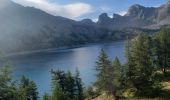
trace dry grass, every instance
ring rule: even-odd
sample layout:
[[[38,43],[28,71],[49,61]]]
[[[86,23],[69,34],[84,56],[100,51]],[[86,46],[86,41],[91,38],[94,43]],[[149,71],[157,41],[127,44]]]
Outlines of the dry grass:
[[[164,82],[162,83],[163,89],[168,90],[170,90],[170,82]]]
[[[134,98],[120,99],[118,100],[170,100],[170,99],[166,99],[158,98],[143,98],[139,97],[141,98],[134,97]],[[90,99],[93,100],[114,100],[114,98],[110,96],[106,96],[102,95],[94,99]]]
[[[162,96],[168,99],[165,100],[170,100],[170,81],[166,82],[162,82],[163,90]]]
[[[129,94],[128,90],[126,94],[126,91],[125,94],[122,94],[126,96],[124,97],[131,97],[133,98],[123,99],[119,99],[122,100],[170,100],[170,79],[169,81],[170,77],[168,77],[164,80],[165,81],[161,83],[163,88],[162,89],[162,93],[160,94],[162,94],[160,98],[143,98],[139,97],[141,98],[136,97],[132,97],[133,95],[133,93],[132,93]],[[93,99],[90,100],[113,100],[115,99],[111,96],[109,96],[105,94],[101,95]],[[158,73],[162,74],[161,71],[158,71]],[[170,72],[170,70],[167,71]]]
[[[101,95],[96,98],[91,100],[113,100],[115,99],[111,96],[109,96],[105,94]]]
[[[119,99],[122,100],[170,100],[170,81],[166,82],[162,82],[163,90],[163,92],[162,97],[164,98],[139,98],[135,97],[126,99]],[[90,100],[113,100],[115,99],[111,96],[107,96],[106,94],[102,94],[104,95],[101,95],[93,99]]]

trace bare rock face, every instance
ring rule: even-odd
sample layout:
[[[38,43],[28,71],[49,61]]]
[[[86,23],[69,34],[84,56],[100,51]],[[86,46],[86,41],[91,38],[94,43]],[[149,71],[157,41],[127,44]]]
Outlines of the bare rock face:
[[[80,21],[80,24],[85,25],[92,25],[92,26],[96,24],[90,19],[82,19],[84,20]]]
[[[158,18],[157,16],[158,25],[165,25],[170,24],[170,1],[167,2],[167,3],[163,5],[158,8]]]
[[[135,17],[139,16],[140,17],[144,11],[145,9],[146,8],[140,5],[136,4],[134,5],[129,8],[129,9],[127,14],[125,15]]]
[[[122,16],[118,14],[113,14],[113,18],[115,19],[123,17]]]
[[[99,17],[97,24],[109,27],[111,24],[112,26],[112,19],[109,17],[108,17],[107,13],[102,13]]]
[[[106,18],[109,19],[109,22],[105,19],[103,18],[102,20],[99,16],[99,20],[100,19],[98,23],[100,26],[104,26],[110,29],[119,29],[131,27],[134,28],[150,28],[154,29],[159,28],[163,25],[170,25],[170,1],[167,2],[167,3],[159,7],[145,7],[141,5],[136,4],[131,6],[128,11],[124,16],[114,15],[113,19]],[[108,22],[108,24],[106,23]],[[104,23],[101,23],[102,22]]]

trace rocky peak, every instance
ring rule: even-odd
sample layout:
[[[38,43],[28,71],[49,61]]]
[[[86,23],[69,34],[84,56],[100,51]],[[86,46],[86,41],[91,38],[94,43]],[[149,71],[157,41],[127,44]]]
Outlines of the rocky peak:
[[[168,0],[168,2],[167,3],[162,5],[158,8],[157,9],[159,13],[158,14],[158,19],[161,20],[168,18],[169,15],[170,17],[170,0]],[[164,21],[167,22],[169,21]]]
[[[88,25],[93,25],[95,23],[90,19],[82,19],[84,20],[80,21],[81,24]]]
[[[168,0],[167,4],[170,5],[170,0]]]
[[[167,8],[170,9],[170,0],[168,0],[167,4],[166,5]]]
[[[99,19],[97,23],[100,24],[107,23],[111,21],[112,20],[110,17],[109,18],[107,13],[102,13],[99,17]]]
[[[113,18],[120,18],[122,16],[118,14],[113,14]]]
[[[99,19],[108,19],[109,18],[107,13],[101,13],[103,14],[99,15]]]
[[[127,14],[125,15],[130,16],[136,16],[140,13],[145,10],[145,7],[142,6],[138,4],[134,4],[136,5],[132,5],[129,9]]]
[[[170,7],[170,0],[168,0],[166,4],[161,5],[159,8],[166,8]]]

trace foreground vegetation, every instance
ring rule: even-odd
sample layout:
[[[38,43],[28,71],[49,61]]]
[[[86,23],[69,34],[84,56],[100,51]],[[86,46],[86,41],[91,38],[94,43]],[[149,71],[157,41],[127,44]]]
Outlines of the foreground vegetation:
[[[161,31],[153,36],[149,36],[143,33],[139,34],[136,38],[131,41],[127,40],[126,45],[126,64],[122,65],[120,63],[117,57],[113,62],[109,60],[107,56],[104,52],[103,50],[102,50],[97,63],[96,70],[98,74],[97,75],[97,80],[95,86],[98,89],[97,92],[102,95],[104,91],[106,95],[114,97],[115,99],[116,100],[123,98],[132,98],[136,97],[147,98],[165,98],[163,99],[169,98],[170,92],[167,85],[169,85],[170,80],[169,75],[170,77],[170,70],[169,72],[170,66],[170,29],[164,28]]]
[[[51,93],[44,93],[42,99],[45,100],[86,100],[84,99],[91,100],[118,100],[122,99],[137,100],[141,98],[143,99],[148,98],[153,98],[153,100],[161,99],[165,100],[170,98],[170,29],[164,28],[161,31],[151,36],[149,36],[143,33],[139,34],[136,38],[131,41],[127,39],[126,46],[126,63],[122,65],[117,57],[116,57],[114,61],[111,61],[103,49],[102,49],[95,66],[97,79],[93,86],[86,88],[82,87],[82,82],[77,69],[74,76],[70,71],[66,72],[59,70],[51,70],[52,80]],[[22,76],[20,80],[13,80],[11,77],[11,70],[7,67],[1,67],[0,72],[0,100],[36,100],[41,98],[38,95],[37,88],[36,84],[32,81],[24,76]]]

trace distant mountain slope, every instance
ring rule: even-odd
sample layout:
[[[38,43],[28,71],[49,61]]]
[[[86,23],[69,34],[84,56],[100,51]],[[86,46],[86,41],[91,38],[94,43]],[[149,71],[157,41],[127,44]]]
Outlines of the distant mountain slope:
[[[88,24],[87,26],[86,24],[86,20],[85,20],[81,22],[77,22],[73,20],[65,18],[58,16],[53,16],[42,11],[41,10],[30,7],[24,7],[9,0],[1,0],[0,11],[0,43],[1,51],[16,51],[31,50],[49,48],[55,47],[59,47],[65,45],[69,45],[83,42],[89,40],[90,40],[91,36],[95,36],[97,32],[98,33],[103,33],[101,30],[97,29],[93,26]],[[90,22],[91,25],[94,22]],[[86,35],[89,34],[88,36]]]
[[[109,18],[106,13],[99,15],[99,20],[96,24],[90,19],[85,19],[81,21],[76,21],[66,18],[58,16],[54,16],[47,13],[38,9],[31,7],[25,7],[15,3],[9,0],[0,0],[0,51],[9,52],[14,52],[34,50],[41,49],[56,48],[56,47],[76,45],[85,43],[98,42],[115,40],[120,39],[124,39],[128,35],[134,36],[133,35],[142,30],[131,29],[134,28],[143,28],[147,27],[154,28],[160,27],[161,25],[170,24],[169,17],[169,12],[170,2],[157,8],[148,8],[138,5],[134,5],[130,7],[128,12],[125,16],[121,16],[114,13],[114,18]],[[132,27],[130,30],[126,28]],[[122,30],[116,30],[120,28]]]
[[[131,6],[128,11],[124,16],[122,16],[115,14],[114,13],[113,18],[109,18],[106,13],[101,14],[99,17],[99,22],[98,20],[97,24],[103,27],[105,27],[111,29],[119,29],[131,27],[140,28],[150,28],[155,29],[159,28],[163,25],[170,25],[170,1],[167,2],[167,3],[159,7],[146,7],[136,4]]]

